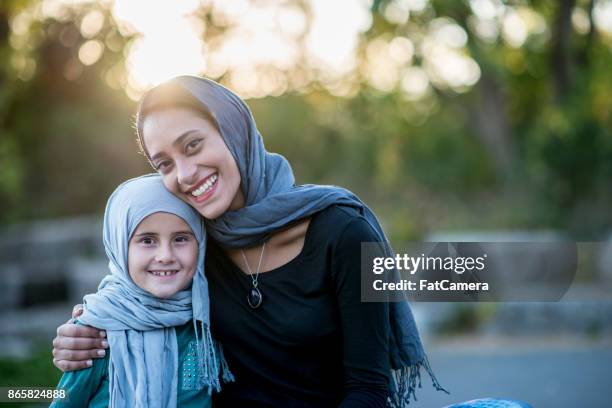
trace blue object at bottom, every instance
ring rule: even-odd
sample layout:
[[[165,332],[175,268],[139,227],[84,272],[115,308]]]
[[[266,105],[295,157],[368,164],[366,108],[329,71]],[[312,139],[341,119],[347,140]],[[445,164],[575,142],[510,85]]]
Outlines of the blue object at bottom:
[[[503,399],[489,398],[483,398],[454,404],[444,408],[533,408],[530,404],[520,401]]]

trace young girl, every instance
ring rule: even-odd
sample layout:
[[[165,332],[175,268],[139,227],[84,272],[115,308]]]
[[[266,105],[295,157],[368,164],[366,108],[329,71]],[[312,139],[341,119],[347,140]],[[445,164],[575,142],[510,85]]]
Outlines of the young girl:
[[[84,296],[84,312],[77,322],[106,330],[110,351],[103,359],[94,360],[92,369],[64,373],[57,388],[66,390],[66,398],[54,401],[51,407],[177,407],[209,407],[211,403],[211,392],[220,390],[219,378],[221,370],[225,380],[233,380],[221,354],[212,341],[210,330],[208,287],[203,268],[206,244],[203,225],[198,213],[167,191],[158,175],[147,175],[126,182],[119,186],[109,199],[104,216],[104,247],[109,260],[110,274],[103,279],[96,294]]]

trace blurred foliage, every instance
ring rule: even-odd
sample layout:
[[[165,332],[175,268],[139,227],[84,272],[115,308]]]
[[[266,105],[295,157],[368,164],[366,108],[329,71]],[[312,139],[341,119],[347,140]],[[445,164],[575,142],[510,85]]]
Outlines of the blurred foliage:
[[[0,383],[4,387],[12,387],[10,386],[45,388],[55,388],[61,376],[61,372],[53,366],[52,360],[48,345],[42,346],[37,347],[30,357],[26,359],[0,358]],[[48,404],[31,403],[2,403],[3,407],[32,407],[48,406]]]
[[[460,334],[476,333],[481,330],[486,326],[487,322],[491,321],[494,317],[498,310],[499,304],[492,302],[464,302],[460,303],[453,303],[451,311],[446,317],[436,324],[435,330],[438,335],[442,337]]]
[[[17,360],[9,358],[0,359],[0,384],[6,386],[17,385],[37,387],[54,387],[58,383],[61,376],[61,372],[53,366],[48,345],[44,347],[37,348],[30,358]]]
[[[435,228],[549,228],[566,230],[584,239],[599,238],[611,228],[612,126],[612,74],[612,44],[609,34],[596,31],[590,14],[596,2],[588,0],[545,0],[508,3],[522,13],[532,11],[545,20],[547,29],[530,35],[516,48],[499,36],[485,41],[476,32],[475,17],[469,1],[430,0],[422,10],[401,21],[389,17],[388,7],[397,7],[396,0],[373,1],[371,27],[360,39],[359,51],[360,65],[369,64],[367,46],[381,38],[406,37],[419,49],[426,31],[443,19],[461,27],[468,39],[461,51],[477,62],[481,78],[472,86],[454,89],[434,83],[422,97],[411,100],[397,87],[383,91],[360,76],[358,92],[346,97],[335,96],[322,85],[273,97],[249,100],[269,150],[281,152],[292,162],[299,183],[326,183],[347,186],[365,199],[382,215],[392,238],[400,240],[416,238]],[[150,170],[144,160],[138,156],[131,124],[135,106],[120,86],[108,86],[109,71],[117,78],[126,77],[123,61],[132,38],[122,35],[104,3],[74,7],[62,21],[47,18],[32,24],[22,43],[11,42],[10,20],[32,2],[14,0],[0,2],[0,207],[0,223],[101,211],[110,192],[122,180]],[[82,66],[77,57],[79,48],[86,40],[78,29],[82,16],[96,6],[106,17],[97,37],[114,42],[92,66]],[[209,12],[198,14],[207,24],[206,38],[222,36],[225,28],[212,26]],[[591,19],[587,31],[577,32],[571,19],[577,11]],[[420,68],[428,65],[423,56],[417,53],[410,64]],[[294,2],[307,11],[307,2]]]
[[[438,328],[440,335],[449,335],[471,333],[475,332],[484,319],[480,319],[480,310],[483,310],[483,304],[467,303],[459,303],[452,309],[452,313],[442,322]]]
[[[75,55],[79,47],[80,33],[74,21],[79,20],[76,16],[66,22],[50,20],[37,22],[30,27],[28,35],[32,42],[22,48],[15,49],[11,46],[8,34],[0,38],[0,50],[12,64],[2,63],[0,123],[0,164],[3,176],[0,180],[0,217],[3,222],[25,219],[50,217],[99,211],[104,206],[106,197],[120,181],[143,172],[147,168],[142,161],[128,160],[125,152],[135,151],[135,138],[131,126],[132,105],[121,92],[110,90],[99,78],[101,64],[85,69],[76,65]],[[8,17],[25,6],[27,1],[13,1],[0,5],[0,24],[7,24]],[[120,50],[104,53],[105,64],[117,63],[122,57]],[[69,67],[83,71],[74,82],[65,78]],[[35,71],[30,79],[28,71],[22,70],[24,65],[33,64]],[[117,158],[124,156],[123,164],[117,167]]]

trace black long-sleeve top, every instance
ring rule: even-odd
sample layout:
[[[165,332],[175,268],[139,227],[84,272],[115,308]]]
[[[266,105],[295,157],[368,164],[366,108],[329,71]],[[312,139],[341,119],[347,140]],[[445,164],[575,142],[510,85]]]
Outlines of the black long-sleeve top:
[[[385,407],[389,381],[388,334],[388,305],[384,303],[361,303],[360,298],[360,243],[377,241],[376,235],[365,219],[350,207],[332,206],[314,215],[308,227],[303,248],[298,256],[279,268],[259,274],[258,286],[263,296],[263,304],[255,310],[247,304],[247,295],[252,287],[251,277],[240,270],[214,242],[209,241],[206,263],[206,273],[209,279],[212,327],[213,333],[222,344],[227,361],[236,379],[235,383],[226,384],[213,402],[216,407],[379,407]]]

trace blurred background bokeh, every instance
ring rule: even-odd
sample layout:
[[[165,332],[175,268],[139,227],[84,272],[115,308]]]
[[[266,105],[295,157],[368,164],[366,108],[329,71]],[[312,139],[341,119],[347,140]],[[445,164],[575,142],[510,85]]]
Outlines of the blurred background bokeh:
[[[394,244],[448,234],[498,238],[547,234],[600,244],[588,254],[589,271],[579,274],[583,290],[580,302],[509,304],[415,304],[415,310],[441,383],[453,392],[451,396],[431,392],[427,378],[416,407],[432,407],[481,396],[521,397],[539,407],[602,407],[610,405],[609,388],[612,384],[612,247],[609,243],[612,225],[612,0],[99,0],[0,0],[0,348],[0,385],[54,386],[60,374],[51,367],[50,345],[55,327],[68,318],[71,309],[105,272],[99,220],[108,196],[120,181],[152,170],[136,148],[133,118],[137,101],[145,90],[178,74],[199,74],[220,81],[249,102],[268,149],[287,156],[300,183],[337,184],[355,191],[377,212]]]

